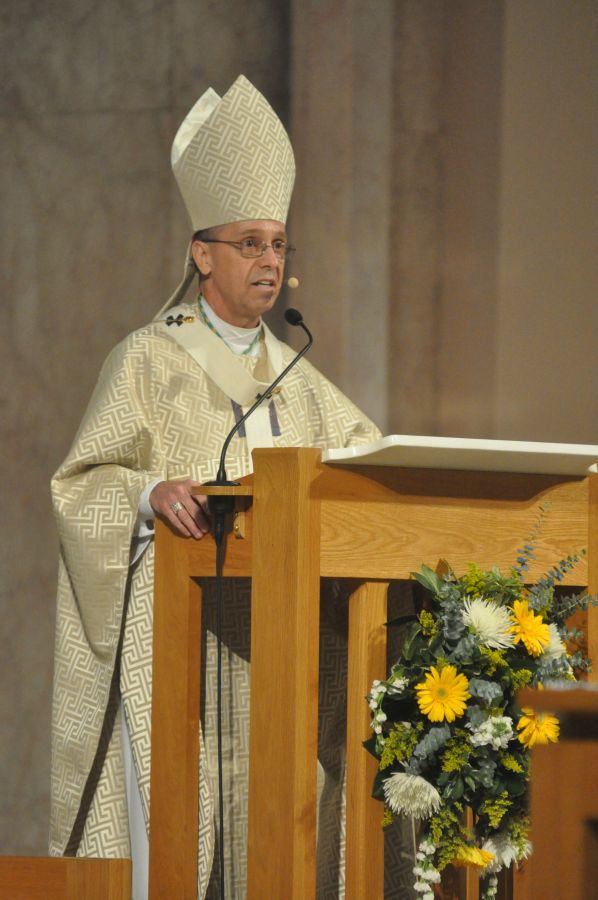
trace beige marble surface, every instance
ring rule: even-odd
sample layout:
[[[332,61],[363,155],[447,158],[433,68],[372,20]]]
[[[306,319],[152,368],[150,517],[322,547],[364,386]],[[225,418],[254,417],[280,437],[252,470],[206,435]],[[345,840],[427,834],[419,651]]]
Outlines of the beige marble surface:
[[[367,5],[339,0],[323,5],[314,0],[293,4],[292,137],[298,164],[297,188],[291,215],[292,236],[300,249],[295,266],[302,283],[296,297],[317,336],[311,358],[376,420],[384,426],[387,412],[387,315],[392,256],[389,240],[393,111],[392,85],[394,4],[388,0]]]
[[[172,30],[173,21],[172,4],[154,0],[130,0],[127,4],[114,0],[98,3],[91,0],[63,0],[59,3],[31,1],[20,3],[11,0],[3,5],[3,37],[1,83],[7,85],[0,108],[3,115],[42,115],[53,113],[70,116],[85,112],[131,111],[168,108],[171,102],[171,72],[173,53]]]
[[[496,364],[498,349],[495,338],[499,313],[497,249],[499,244],[500,151],[504,12],[500,3],[479,4],[476,0],[455,0],[450,7],[447,22],[444,153],[443,158],[442,264],[439,326],[443,335],[438,350],[438,426],[440,433],[474,437],[496,436],[496,412],[493,401],[496,388]]]

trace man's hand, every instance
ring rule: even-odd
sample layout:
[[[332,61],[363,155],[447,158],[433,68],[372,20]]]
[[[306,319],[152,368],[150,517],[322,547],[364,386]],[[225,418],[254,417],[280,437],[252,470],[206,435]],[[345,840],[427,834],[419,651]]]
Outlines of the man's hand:
[[[156,515],[168,524],[171,529],[182,536],[200,539],[210,530],[207,515],[207,496],[191,494],[191,488],[199,486],[199,482],[188,479],[183,481],[165,481],[158,483],[150,493],[149,501]]]

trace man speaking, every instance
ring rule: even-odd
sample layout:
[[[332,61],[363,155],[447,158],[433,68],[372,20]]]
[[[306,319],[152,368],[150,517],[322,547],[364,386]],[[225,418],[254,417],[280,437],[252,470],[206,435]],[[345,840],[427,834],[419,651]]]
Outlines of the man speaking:
[[[133,900],[147,897],[147,830],[149,797],[153,551],[153,519],[158,516],[180,535],[199,540],[210,527],[202,498],[191,494],[191,488],[215,477],[223,441],[233,426],[295,354],[274,337],[261,318],[277,301],[290,248],[285,225],[294,179],[293,152],[285,130],[265,98],[241,75],[221,99],[211,88],[194,105],[176,135],[172,150],[172,167],[192,222],[193,236],[181,285],[154,321],[127,337],[108,357],[72,447],[51,483],[61,546],[57,616],[53,728],[51,853],[83,856],[133,856]],[[252,471],[251,451],[257,447],[311,446],[324,449],[368,442],[379,437],[374,424],[304,359],[282,381],[280,389],[245,422],[231,442],[227,459],[229,475],[237,478]],[[243,898],[246,872],[249,682],[249,583],[227,579],[224,589],[224,666],[223,679],[226,897]],[[344,637],[333,616],[324,617],[327,683],[323,690],[320,760],[323,765],[320,820],[337,824],[321,830],[318,846],[319,897],[338,897],[341,875],[339,842],[342,800],[342,709]],[[218,895],[218,867],[214,865],[214,799],[217,789],[214,606],[212,584],[204,589],[206,636],[200,791],[199,896]],[[184,300],[198,274],[199,296]]]

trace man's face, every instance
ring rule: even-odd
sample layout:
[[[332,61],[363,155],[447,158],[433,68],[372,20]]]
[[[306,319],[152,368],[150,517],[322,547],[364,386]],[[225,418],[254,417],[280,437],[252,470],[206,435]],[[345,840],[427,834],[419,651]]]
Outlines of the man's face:
[[[270,245],[261,257],[253,258],[243,257],[239,249],[226,244],[195,241],[192,248],[195,261],[202,274],[202,293],[216,314],[231,325],[249,328],[256,326],[262,314],[272,308],[281,289],[285,263],[275,255]],[[240,241],[250,238],[271,245],[274,240],[287,240],[284,224],[269,220],[249,220],[225,225],[213,230],[213,238],[222,241]]]

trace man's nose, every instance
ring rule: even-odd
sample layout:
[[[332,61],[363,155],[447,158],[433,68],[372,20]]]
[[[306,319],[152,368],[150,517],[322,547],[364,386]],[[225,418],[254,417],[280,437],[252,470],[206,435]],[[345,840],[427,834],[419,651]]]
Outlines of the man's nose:
[[[262,265],[266,265],[269,267],[276,266],[280,261],[279,257],[275,254],[273,248],[271,244],[267,244],[261,257]]]

